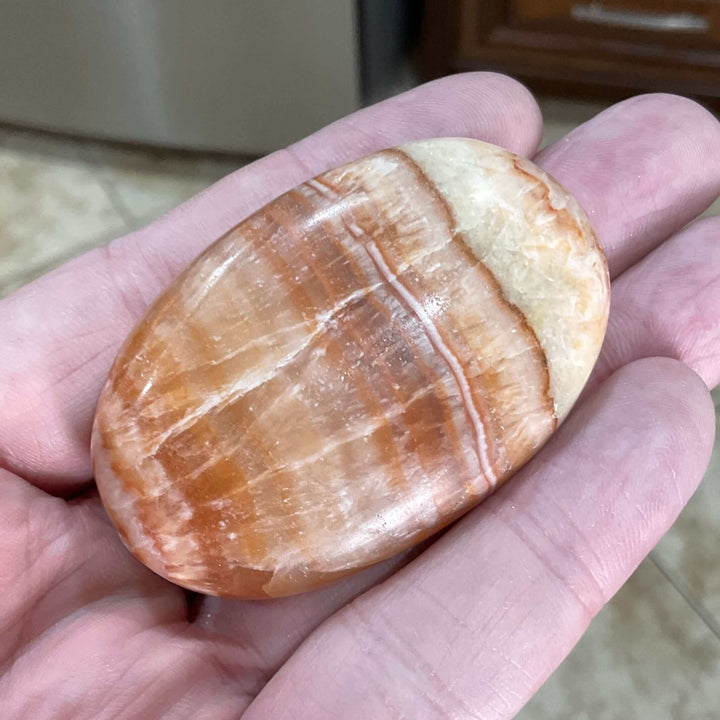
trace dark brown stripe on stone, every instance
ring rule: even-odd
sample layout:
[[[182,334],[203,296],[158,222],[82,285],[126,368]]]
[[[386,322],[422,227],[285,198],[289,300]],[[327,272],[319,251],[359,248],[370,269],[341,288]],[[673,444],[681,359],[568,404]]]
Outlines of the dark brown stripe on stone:
[[[433,415],[439,413],[442,417],[442,423],[438,422],[438,427],[445,430],[453,450],[452,461],[457,463],[458,472],[462,476],[461,464],[465,466],[465,483],[469,482],[471,476],[469,467],[462,460],[462,444],[452,409],[449,405],[449,399],[436,372],[425,362],[419,349],[414,353],[412,349],[418,347],[406,331],[403,325],[391,316],[389,308],[381,301],[373,300],[373,292],[367,298],[384,316],[388,324],[404,339],[411,351],[412,360],[428,383],[433,386],[439,406],[437,410],[433,409]],[[425,432],[425,438],[417,437],[416,423],[409,421],[408,426],[415,440],[413,450],[419,456],[420,464],[432,475],[432,462],[437,460],[435,455],[437,442]],[[385,279],[384,274],[370,254],[363,250],[384,285],[385,289],[405,309],[408,316],[416,318],[416,327],[420,328],[430,347],[436,347],[423,324],[396,289]],[[362,245],[362,241],[354,237],[348,226],[347,214],[353,215],[349,208],[339,219],[349,238]],[[376,231],[385,235],[391,231],[397,234],[397,230],[389,224],[377,223]],[[337,194],[338,190],[316,178],[313,183],[326,187],[329,192]],[[308,191],[318,195],[323,201],[328,202],[312,185],[305,185]],[[403,400],[396,391],[395,395],[398,400]],[[358,265],[356,273],[363,273]],[[388,368],[390,378],[393,370]],[[369,278],[365,277],[365,282],[369,282]]]
[[[474,255],[462,232],[458,228],[456,217],[449,201],[426,174],[421,166],[409,155],[397,147],[383,151],[383,154],[397,158],[413,170],[420,184],[424,185],[437,199],[438,203],[443,207],[446,214],[448,223],[452,229],[452,239],[468,258],[470,262],[481,268],[508,308],[515,316],[526,333],[532,340],[532,345],[541,361],[544,368],[544,383],[541,390],[545,400],[545,404],[553,419],[553,428],[557,426],[557,419],[554,402],[551,391],[550,372],[547,357],[535,331],[524,314],[517,305],[509,301],[502,286],[487,265]]]

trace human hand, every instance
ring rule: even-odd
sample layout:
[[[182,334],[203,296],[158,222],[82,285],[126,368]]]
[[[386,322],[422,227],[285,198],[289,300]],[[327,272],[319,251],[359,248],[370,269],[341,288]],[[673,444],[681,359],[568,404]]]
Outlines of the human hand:
[[[703,220],[677,233],[720,193],[720,125],[697,104],[673,96],[643,96],[615,106],[535,157],[586,209],[608,258],[613,282],[611,316],[605,345],[588,387],[571,416],[537,457],[503,488],[421,552],[407,553],[316,593],[273,601],[232,601],[189,594],[149,572],[123,548],[92,487],[89,438],[95,403],[116,351],[151,301],[203,247],[269,200],[312,175],[378,149],[418,138],[455,135],[479,138],[532,157],[541,134],[541,118],[533,99],[515,82],[497,75],[467,74],[441,80],[359,112],[228,177],[152,225],[71,262],[0,303],[0,466],[0,575],[5,591],[0,598],[0,718],[222,718],[312,720],[483,718],[511,718],[570,650],[589,622],[671,524],[703,475],[712,444],[714,415],[707,388],[720,382],[720,219]]]

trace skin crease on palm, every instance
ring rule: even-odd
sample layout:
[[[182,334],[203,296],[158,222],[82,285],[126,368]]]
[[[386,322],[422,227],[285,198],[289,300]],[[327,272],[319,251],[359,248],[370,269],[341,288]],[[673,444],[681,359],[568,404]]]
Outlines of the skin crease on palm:
[[[697,104],[675,96],[649,95],[619,103],[536,156],[542,121],[536,103],[522,86],[503,76],[479,73],[448,77],[357,113],[226,178],[150,226],[73,261],[2,301],[0,311],[0,494],[0,625],[0,716],[4,718],[194,718],[266,720],[512,718],[568,653],[592,619],[673,522],[704,474],[714,437],[714,414],[708,390],[720,381],[720,218],[692,222],[720,193],[720,124]],[[607,255],[613,279],[611,316],[605,345],[588,387],[568,420],[536,458],[498,492],[432,543],[318,592],[264,603],[192,596],[147,571],[122,547],[93,490],[89,450],[90,427],[97,396],[119,345],[152,300],[203,247],[264,203],[312,175],[381,148],[420,138],[457,135],[484,139],[531,158],[558,178],[586,209]]]

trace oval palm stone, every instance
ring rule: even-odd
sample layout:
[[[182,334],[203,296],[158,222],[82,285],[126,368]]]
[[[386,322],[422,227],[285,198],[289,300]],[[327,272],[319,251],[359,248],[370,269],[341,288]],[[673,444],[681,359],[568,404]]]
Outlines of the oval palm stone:
[[[181,586],[210,594],[248,598],[275,597],[311,590],[414,545],[465,513],[507,479],[543,445],[569,411],[589,376],[604,337],[609,305],[609,282],[605,260],[583,210],[553,179],[531,163],[497,147],[465,138],[425,140],[377,153],[321,175],[282,195],[219,239],[159,298],[122,347],[100,399],[93,430],[92,450],[98,488],[108,512],[128,548],[151,569]]]

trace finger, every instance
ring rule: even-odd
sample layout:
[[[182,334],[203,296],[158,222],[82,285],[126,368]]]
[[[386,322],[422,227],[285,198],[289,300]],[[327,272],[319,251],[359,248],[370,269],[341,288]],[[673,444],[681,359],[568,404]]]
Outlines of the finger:
[[[131,587],[140,598],[163,597],[173,599],[176,617],[184,617],[185,605],[182,593],[143,567],[120,546],[100,508],[98,500],[68,503],[45,493],[6,471],[0,470],[0,578],[4,587],[13,589],[0,597],[0,677],[31,646],[51,628],[90,603],[116,595],[126,597]]]
[[[57,553],[47,552],[55,544],[60,544],[67,531],[69,520],[66,506],[62,500],[50,497],[8,472],[0,470],[0,486],[2,490],[2,502],[0,507],[0,576],[3,586],[13,590],[0,596],[0,668],[7,668],[23,643],[27,641],[23,619],[32,615],[36,605],[53,585],[65,575],[71,575],[74,569],[72,558],[64,557],[58,562]]]
[[[183,592],[147,570],[122,548],[95,498],[66,502],[45,493],[5,471],[0,471],[0,576],[3,588],[12,590],[0,595],[0,715],[3,719],[65,717],[75,720],[126,717],[154,718],[170,716],[169,708],[182,708],[182,717],[237,717],[250,698],[243,690],[243,676],[225,677],[210,644],[195,635],[186,622],[186,604]]]
[[[636,97],[611,107],[539,154],[535,160],[559,180],[578,200],[587,212],[607,256],[612,276],[616,276],[671,234],[693,219],[711,204],[720,192],[720,123],[707,111],[695,102],[677,96],[657,94]]]
[[[619,277],[612,285],[612,308],[605,342],[590,383],[590,387],[600,382],[621,366],[641,357],[662,356],[680,360],[694,370],[711,389],[720,382],[720,218],[709,218],[695,223],[676,235]]]
[[[220,598],[200,596],[195,624],[202,636],[214,644],[217,659],[231,677],[244,677],[243,689],[253,698],[293,652],[318,625],[367,589],[388,578],[412,558],[420,554],[421,548],[405,552],[320,590],[292,597],[259,601],[237,601]]]
[[[534,152],[542,130],[538,107],[526,89],[511,79],[489,73],[474,73],[438,80],[350,116],[287,149],[273,154],[233,174],[147,228],[73,261],[15,294],[0,305],[0,397],[4,409],[0,420],[0,463],[56,493],[90,479],[89,432],[96,399],[119,345],[156,295],[204,247],[270,199],[315,174],[379,148],[419,138],[441,135],[465,135],[503,145],[523,154]]]
[[[707,388],[687,367],[669,359],[647,359],[625,367],[608,380],[559,431],[544,452],[514,479],[406,568],[344,608],[312,634],[251,705],[245,718],[253,720],[281,715],[283,708],[295,707],[295,719],[420,717],[428,719],[452,717],[512,718],[572,648],[591,619],[619,587],[672,522],[701,478],[712,448],[714,412]]]

